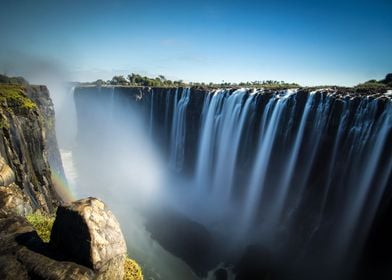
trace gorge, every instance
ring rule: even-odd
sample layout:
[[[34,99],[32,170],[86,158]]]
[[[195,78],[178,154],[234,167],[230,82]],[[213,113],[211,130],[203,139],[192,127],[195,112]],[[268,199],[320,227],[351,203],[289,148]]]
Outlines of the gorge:
[[[124,229],[128,244],[139,243],[134,238],[143,234],[151,235],[162,247],[184,261],[200,277],[213,277],[213,269],[232,275],[237,274],[237,279],[250,279],[241,275],[241,265],[249,252],[256,264],[259,279],[342,279],[390,275],[389,264],[391,243],[386,236],[390,231],[392,168],[392,106],[390,93],[358,92],[348,88],[270,90],[256,89],[160,88],[137,87],[82,86],[74,89],[78,131],[76,145],[73,150],[74,164],[78,174],[78,190],[105,198],[119,216],[122,225],[134,223],[144,228],[142,233],[132,228]],[[146,247],[134,248],[136,254],[151,248],[150,241],[145,241]],[[157,274],[166,275],[162,270],[175,270],[166,263]],[[148,262],[149,256],[139,257],[142,264]],[[181,279],[181,274],[173,273],[171,279]],[[135,217],[132,209],[137,209]]]

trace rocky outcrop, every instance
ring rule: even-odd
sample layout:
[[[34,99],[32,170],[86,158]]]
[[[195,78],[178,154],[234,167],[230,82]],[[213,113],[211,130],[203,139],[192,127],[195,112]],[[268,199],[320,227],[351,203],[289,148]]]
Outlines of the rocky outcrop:
[[[52,171],[64,178],[64,173],[58,148],[55,131],[54,108],[46,86],[31,86],[23,79],[9,80],[6,76],[0,77],[0,111],[0,279],[66,280],[71,279],[85,280],[94,279],[122,279],[124,275],[124,266],[126,247],[124,239],[118,223],[113,215],[101,201],[91,198],[79,201],[63,206],[59,206],[62,202],[51,179]],[[34,211],[49,214],[58,208],[50,243],[45,243],[24,217]]]
[[[124,239],[118,223],[114,216],[107,208],[103,202],[93,198],[87,198],[65,206],[60,206],[57,215],[52,231],[50,243],[44,243],[29,223],[21,216],[10,213],[0,213],[0,279],[26,279],[49,280],[62,280],[75,279],[79,280],[102,279],[124,279],[124,266],[126,247]]]
[[[62,261],[61,254],[51,251],[49,247],[40,239],[35,231],[32,227],[23,217],[16,215],[6,215],[2,214],[0,217],[0,279],[7,279],[11,280],[18,279],[22,280],[33,279],[42,280],[47,279],[54,280],[83,279],[87,280],[94,278],[94,272],[87,268],[72,262]]]
[[[50,245],[63,252],[71,259],[76,262],[92,269],[99,275],[99,279],[123,279],[124,273],[123,269],[127,248],[119,224],[114,216],[102,201],[92,198],[89,198],[80,200],[68,205],[60,206],[57,211],[56,218],[52,231]]]

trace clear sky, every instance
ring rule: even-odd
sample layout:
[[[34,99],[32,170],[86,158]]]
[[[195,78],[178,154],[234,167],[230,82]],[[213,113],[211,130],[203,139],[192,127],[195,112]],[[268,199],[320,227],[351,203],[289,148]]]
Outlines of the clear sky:
[[[392,0],[335,0],[313,1],[309,0],[247,1],[200,0],[188,1],[116,0],[112,1],[96,0],[92,1],[74,0],[1,0],[0,15],[0,71],[10,74],[27,75],[41,71],[61,74],[73,80],[95,80],[99,78],[108,79],[117,74],[126,74],[132,72],[149,75],[163,74],[167,77],[189,81],[221,82],[221,80],[235,82],[271,79],[298,82],[303,85],[326,84],[353,85],[372,78],[380,79],[392,70]]]

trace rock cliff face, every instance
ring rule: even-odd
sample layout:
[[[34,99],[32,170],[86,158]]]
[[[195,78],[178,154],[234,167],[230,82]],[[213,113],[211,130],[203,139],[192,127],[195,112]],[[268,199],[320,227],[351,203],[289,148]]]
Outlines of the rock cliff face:
[[[0,84],[0,279],[43,280],[122,279],[124,275],[124,266],[126,247],[119,225],[114,216],[101,201],[91,198],[64,205],[62,199],[57,193],[51,178],[51,170],[64,177],[64,173],[56,140],[54,111],[48,90],[45,86],[30,86],[23,79],[19,79],[17,84]],[[53,214],[58,208],[50,243],[44,243],[24,216],[36,212],[46,215]],[[0,76],[0,81],[7,82],[7,77]],[[77,254],[73,254],[72,248],[77,248]]]
[[[39,209],[45,212],[53,212],[54,208],[61,202],[61,198],[57,194],[52,183],[48,155],[59,159],[57,145],[55,141],[54,123],[53,108],[50,101],[47,88],[42,86],[38,87],[15,85],[0,85],[0,153],[4,159],[4,166],[8,166],[14,172],[14,178],[3,181],[4,186],[14,183],[19,187],[23,194],[28,200],[25,213],[29,207],[33,210]],[[31,95],[31,99],[27,96]]]

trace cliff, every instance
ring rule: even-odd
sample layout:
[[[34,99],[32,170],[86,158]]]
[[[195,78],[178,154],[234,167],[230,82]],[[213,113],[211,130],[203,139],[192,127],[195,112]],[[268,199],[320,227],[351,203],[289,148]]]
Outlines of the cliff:
[[[39,209],[50,214],[61,201],[61,199],[56,192],[52,181],[49,163],[49,155],[60,160],[59,154],[53,153],[53,149],[57,150],[57,146],[53,124],[54,122],[53,106],[46,106],[43,104],[51,104],[49,97],[47,88],[43,86],[35,87],[27,85],[19,85],[1,84],[0,89],[0,153],[6,163],[14,173],[14,182],[5,182],[4,187],[9,183],[14,183],[18,186],[20,194],[25,197],[25,213]],[[2,193],[7,192],[2,187]],[[29,99],[29,95],[33,97]]]
[[[31,86],[23,79],[10,79],[0,75],[0,113],[0,279],[8,280],[23,279],[54,280],[65,279],[122,279],[124,275],[124,266],[129,264],[130,260],[125,260],[126,246],[119,224],[114,216],[102,201],[92,198],[81,200],[66,204],[57,192],[52,180],[52,172],[64,177],[64,172],[56,139],[54,109],[46,86]],[[40,235],[44,226],[45,236]],[[42,218],[46,224],[41,223]]]

